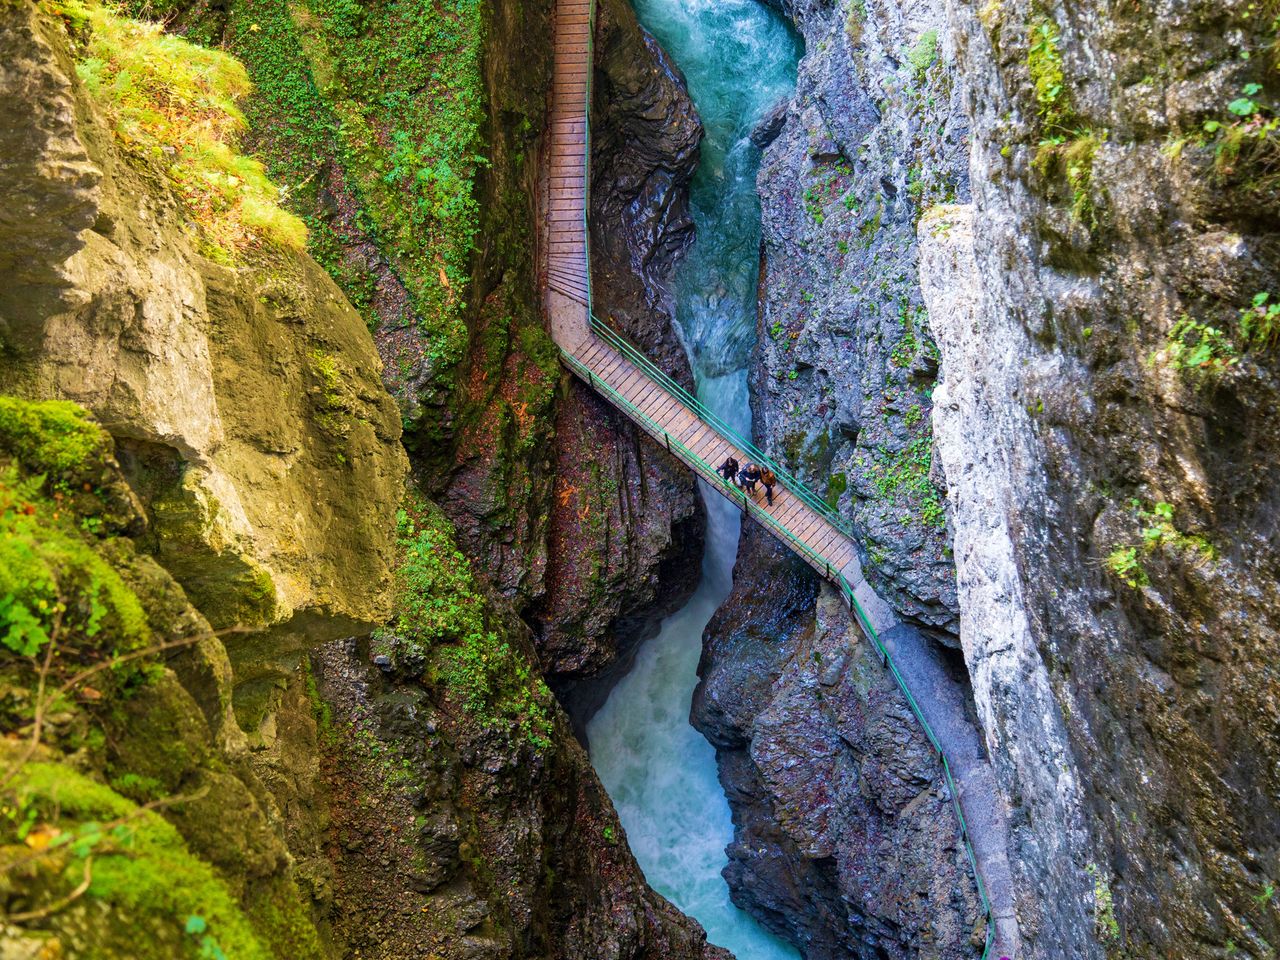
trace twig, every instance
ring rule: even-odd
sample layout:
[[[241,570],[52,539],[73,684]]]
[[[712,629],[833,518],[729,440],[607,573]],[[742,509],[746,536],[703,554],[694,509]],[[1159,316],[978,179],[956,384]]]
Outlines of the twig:
[[[38,672],[38,680],[33,719],[33,728],[31,737],[24,751],[12,768],[6,771],[0,779],[0,791],[7,787],[22,768],[34,755],[39,746],[43,728],[45,701],[45,692],[52,661],[60,630],[64,606],[60,601],[56,606],[44,658]]]
[[[3,915],[5,921],[9,923],[21,923],[33,920],[43,919],[64,909],[87,892],[92,882],[92,868],[93,856],[86,857],[83,880],[74,890],[62,898],[40,909],[14,914]]]

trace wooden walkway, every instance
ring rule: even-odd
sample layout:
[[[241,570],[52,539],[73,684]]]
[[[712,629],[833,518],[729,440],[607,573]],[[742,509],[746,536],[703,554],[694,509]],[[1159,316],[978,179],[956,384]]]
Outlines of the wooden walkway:
[[[714,469],[730,455],[743,464],[757,458],[702,419],[685,400],[592,331],[587,228],[589,134],[586,121],[590,97],[593,0],[557,0],[555,30],[555,66],[550,115],[548,174],[544,190],[546,289],[553,336],[564,353],[577,362],[568,365],[602,395],[712,484],[715,489],[752,515],[826,577],[838,583],[841,573],[856,590],[864,583],[852,540],[781,483],[775,490],[773,506],[768,505],[761,486],[752,500],[718,478]],[[874,606],[882,606],[867,587],[866,602]]]
[[[770,507],[760,492],[754,500],[720,478],[714,469],[730,455],[743,464],[764,455],[744,449],[746,442],[712,424],[721,422],[611,329],[592,318],[586,213],[589,203],[590,104],[595,0],[556,0],[555,61],[545,182],[540,197],[546,229],[543,240],[546,304],[553,335],[566,365],[592,388],[842,590],[862,630],[891,671],[939,756],[984,906],[987,928],[982,960],[1021,956],[1007,845],[1007,814],[984,753],[981,734],[968,717],[964,697],[934,648],[914,628],[902,623],[865,580],[851,537],[831,521],[839,519],[809,491],[775,465],[781,481]]]

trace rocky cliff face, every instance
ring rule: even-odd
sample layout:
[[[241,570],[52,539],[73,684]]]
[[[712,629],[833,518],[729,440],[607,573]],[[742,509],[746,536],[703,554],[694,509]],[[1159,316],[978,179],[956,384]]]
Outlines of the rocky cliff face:
[[[763,446],[856,523],[867,577],[900,616],[921,626],[944,650],[956,646],[956,599],[940,472],[934,466],[930,413],[938,365],[917,275],[916,221],[929,204],[965,193],[967,124],[941,3],[899,7],[872,4],[782,4],[806,40],[796,94],[763,123],[754,138],[764,149],[759,179],[763,229],[757,348],[751,372],[754,429]],[[708,628],[695,719],[716,746],[737,829],[727,876],[736,899],[813,957],[971,955],[979,909],[940,771],[904,699],[839,605],[794,563],[786,596],[757,586],[779,580],[780,550],[751,527],[740,548],[733,596]],[[957,654],[940,651],[960,689],[968,684]]]
[[[212,175],[204,159],[232,156],[249,201],[258,168],[204,142],[196,160],[186,147],[153,140],[183,111],[199,112],[208,131],[227,128],[226,90],[244,82],[234,61],[175,42],[100,7],[6,4],[0,11],[3,51],[5,195],[2,390],[0,422],[0,586],[2,590],[4,767],[4,955],[175,957],[216,950],[244,957],[325,956],[276,802],[251,753],[272,731],[273,698],[308,646],[371,627],[390,616],[394,518],[407,470],[394,403],[381,387],[377,357],[361,319],[314,261],[255,227],[231,250],[214,242],[249,222],[244,209],[218,208],[188,176]],[[131,100],[112,79],[129,63]],[[285,215],[267,206],[256,223]],[[141,99],[150,123],[134,125]]]
[[[392,366],[420,467],[458,525],[419,494],[405,500],[399,422],[365,323],[318,265],[289,245],[252,238],[232,251],[213,247],[208,230],[227,210],[193,205],[182,143],[139,141],[132,102],[100,101],[87,94],[143,88],[169,111],[189,59],[206,68],[193,79],[244,87],[239,67],[94,6],[5,7],[6,183],[14,192],[5,230],[4,392],[74,398],[93,409],[109,433],[69,405],[0,399],[0,480],[3,730],[28,735],[44,709],[42,747],[28,758],[9,740],[0,787],[29,821],[6,819],[0,839],[24,870],[0,869],[5,954],[50,950],[106,956],[412,956],[721,957],[694,923],[645,886],[609,802],[543,680],[532,637],[516,611],[540,592],[539,544],[553,461],[546,451],[557,371],[533,303],[531,224],[529,118],[512,65],[546,69],[509,52],[546,14],[509,5],[485,10],[492,116],[491,173],[481,182],[490,230],[476,255],[467,349],[451,362],[430,357],[430,387],[406,406],[404,383],[427,372]],[[260,38],[250,72],[304,47],[288,75],[261,71],[252,132],[277,170],[333,145],[308,139],[289,91],[319,95],[307,65],[330,70],[325,96],[342,95],[342,65],[321,55],[335,12],[252,4],[215,9],[194,3],[168,11],[195,35]],[[309,219],[312,246],[350,293],[352,262],[382,263],[365,314],[391,303],[394,250],[335,186],[368,172],[333,155],[294,199]],[[69,661],[93,665],[116,653],[198,637],[195,649],[78,686],[76,704],[39,707],[37,653],[51,629]],[[650,579],[672,537],[656,524],[627,561]],[[640,460],[639,483],[651,498],[673,483],[674,469]],[[108,84],[122,63],[166,71],[163,85],[134,73],[134,88]],[[401,347],[435,343],[403,316],[386,331]],[[62,631],[49,603],[60,580],[68,591]],[[256,627],[252,635],[211,636],[208,622]],[[512,501],[494,505],[483,493],[509,481]],[[235,172],[259,186],[262,170],[240,158]],[[235,130],[228,93],[213,120]],[[43,844],[61,837],[67,850],[42,859]],[[128,41],[104,54],[93,36]]]
[[[807,959],[857,957],[971,957],[983,931],[973,925],[981,911],[933,749],[872,648],[857,635],[843,601],[830,586],[820,587],[810,569],[755,526],[748,525],[735,574],[735,592],[708,627],[693,708],[693,723],[716,745],[720,776],[732,805],[735,833],[725,874],[735,902],[799,947]]]
[[[911,217],[897,220],[908,296],[878,280],[868,307],[895,317],[895,335],[864,325],[852,339],[854,353],[888,345],[888,365],[924,388],[933,374],[909,360],[927,322],[943,373],[931,413],[955,537],[956,600],[897,581],[885,596],[945,640],[957,630],[998,783],[1014,815],[1011,854],[1025,956],[1265,956],[1273,943],[1271,806],[1262,769],[1276,749],[1264,639],[1275,620],[1270,495],[1273,439],[1263,412],[1274,403],[1273,110],[1266,61],[1275,26],[1242,8],[1168,7],[1152,18],[1092,5],[1060,7],[999,3],[902,10],[899,26],[869,5],[847,12],[856,52],[835,59],[843,39],[811,28],[835,13],[789,7],[809,39],[813,109],[799,133],[816,140],[839,80],[854,70],[860,84],[839,102],[858,104],[869,89],[889,130],[914,74],[925,94],[914,114],[934,119],[879,155],[875,135],[841,158],[854,179],[886,157],[880,197],[905,193],[890,171],[906,163]],[[765,372],[756,394],[769,439],[790,456],[775,424],[820,416],[848,401],[837,389],[826,406],[813,394],[787,408],[799,385],[826,376],[809,342],[843,330],[838,313],[792,331],[775,308],[845,298],[842,268],[834,256],[795,299],[765,287]],[[893,393],[902,383],[885,382],[873,412],[908,459],[865,458],[879,506],[924,477],[943,489],[928,452],[929,402],[900,420]],[[763,172],[767,280],[771,233],[801,263],[833,220],[826,193],[801,191],[806,155],[796,149],[779,167],[792,188],[778,228],[770,221],[771,156]],[[904,583],[927,583],[948,551],[900,554],[892,563],[866,507],[857,508],[873,568],[914,567]],[[874,276],[890,251],[870,251],[860,276]],[[848,212],[862,220],[862,197],[854,196]],[[925,29],[938,29],[935,62]],[[872,233],[895,229],[889,213]],[[864,70],[877,50],[878,78]]]
[[[378,624],[388,613],[391,554],[389,533],[407,465],[398,444],[399,420],[379,381],[379,365],[360,318],[311,259],[280,246],[259,245],[230,267],[201,254],[202,235],[185,226],[190,213],[163,184],[165,169],[117,146],[123,139],[108,117],[112,108],[91,97],[77,75],[67,27],[37,10],[9,11],[6,108],[11,111],[3,148],[18,224],[6,232],[3,391],[32,397],[74,400],[91,410],[113,436],[122,463],[150,518],[148,544],[214,626],[270,627],[287,648],[292,635],[327,640]],[[274,670],[247,645],[236,652],[245,693]],[[26,105],[37,90],[44,108],[33,117]]]
[[[772,454],[857,523],[867,578],[902,617],[919,623],[942,641],[955,643],[955,592],[940,473],[933,468],[929,412],[939,362],[928,331],[919,287],[914,224],[928,204],[965,195],[967,126],[940,3],[894,4],[889,3],[786,4],[784,10],[806,39],[794,99],[758,138],[776,137],[765,150],[759,175],[763,242],[757,359],[752,382],[756,433]]]
[[[972,205],[940,212],[921,226],[924,286],[944,371],[933,415],[953,506],[963,648],[1002,785],[1022,815],[1017,834],[1023,914],[1033,956],[1268,956],[1276,943],[1273,767],[1277,751],[1271,640],[1276,619],[1273,410],[1276,369],[1267,309],[1276,285],[1271,49],[1276,24],[1243,6],[1168,5],[1153,16],[1090,4],[1054,7],[1008,3],[952,10],[973,120]]]

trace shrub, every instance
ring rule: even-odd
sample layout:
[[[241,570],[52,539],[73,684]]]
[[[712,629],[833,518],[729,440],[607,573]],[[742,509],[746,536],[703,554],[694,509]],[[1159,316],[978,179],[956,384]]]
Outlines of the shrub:
[[[907,58],[913,70],[913,74],[917,81],[922,81],[930,68],[938,61],[938,32],[932,29],[923,33],[916,44],[908,54]]]

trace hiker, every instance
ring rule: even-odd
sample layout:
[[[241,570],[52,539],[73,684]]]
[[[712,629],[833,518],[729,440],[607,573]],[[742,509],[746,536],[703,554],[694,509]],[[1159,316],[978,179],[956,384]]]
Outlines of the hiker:
[[[773,488],[777,481],[776,475],[766,466],[760,471],[760,480],[765,489],[768,506],[773,504]]]
[[[738,475],[739,486],[743,488],[754,497],[756,483],[760,478],[760,470],[754,463],[748,462]]]
[[[717,472],[724,477],[727,482],[733,482],[736,486],[739,469],[739,462],[731,455],[717,468]]]

